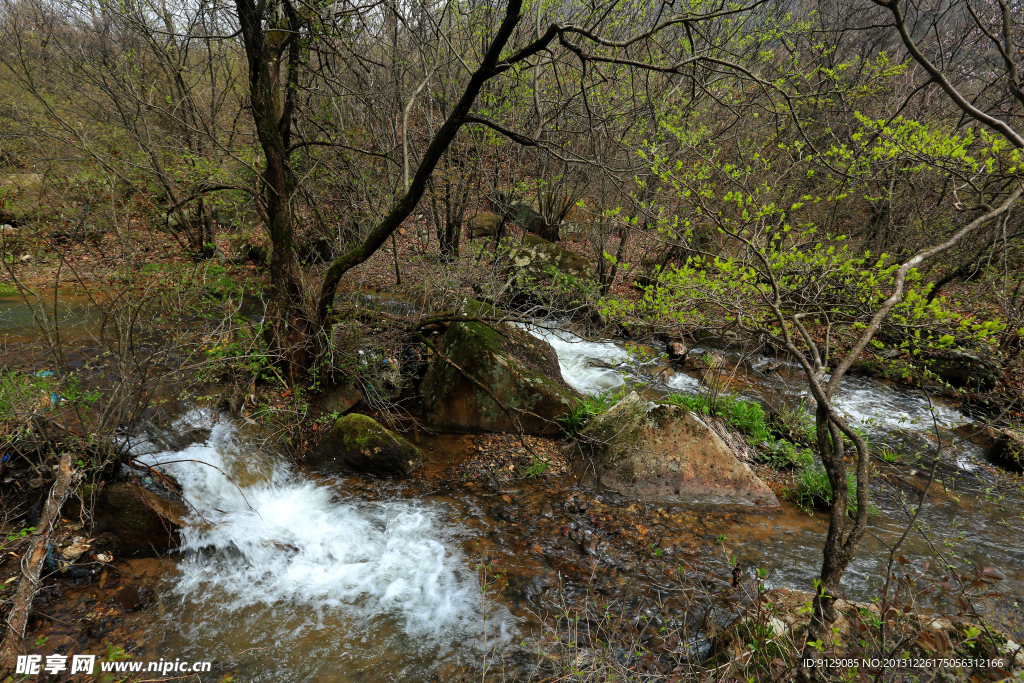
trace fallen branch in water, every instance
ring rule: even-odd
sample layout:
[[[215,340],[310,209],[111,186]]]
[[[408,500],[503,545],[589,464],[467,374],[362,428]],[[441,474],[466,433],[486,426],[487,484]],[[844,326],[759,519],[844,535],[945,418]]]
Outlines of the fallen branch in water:
[[[0,676],[6,675],[14,671],[17,656],[21,651],[21,644],[28,621],[32,600],[39,588],[41,572],[52,530],[60,518],[61,508],[72,491],[77,474],[71,470],[70,455],[66,453],[61,456],[55,483],[51,489],[37,527],[32,535],[33,541],[29,549],[23,556],[21,564],[22,576],[12,600],[12,606],[7,619],[7,626],[3,642],[0,646]]]

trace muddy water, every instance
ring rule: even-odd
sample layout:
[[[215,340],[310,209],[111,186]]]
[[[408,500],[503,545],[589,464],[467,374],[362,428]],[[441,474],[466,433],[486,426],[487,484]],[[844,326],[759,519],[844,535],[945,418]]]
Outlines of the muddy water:
[[[7,340],[34,339],[38,336],[40,315],[45,315],[49,326],[59,331],[69,341],[80,340],[98,332],[102,319],[102,313],[87,296],[70,294],[65,292],[54,292],[38,291],[40,299],[30,298],[36,306],[29,307],[22,296],[8,295],[0,296],[0,332]]]

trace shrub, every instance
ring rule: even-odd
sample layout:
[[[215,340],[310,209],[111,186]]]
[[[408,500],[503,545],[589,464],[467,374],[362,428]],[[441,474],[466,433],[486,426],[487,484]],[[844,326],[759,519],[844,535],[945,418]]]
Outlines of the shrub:
[[[812,450],[806,448],[800,449],[793,443],[784,439],[769,438],[765,446],[758,454],[758,460],[776,469],[782,469],[795,466],[808,459],[813,460]]]
[[[795,502],[802,508],[808,511],[815,509],[827,509],[831,506],[833,498],[831,487],[826,473],[823,466],[814,461],[808,450],[801,458],[800,467],[795,494]],[[848,496],[847,515],[852,518],[856,516],[858,507],[856,497],[857,478],[855,470],[847,469]],[[869,501],[869,514],[877,514],[877,509]]]

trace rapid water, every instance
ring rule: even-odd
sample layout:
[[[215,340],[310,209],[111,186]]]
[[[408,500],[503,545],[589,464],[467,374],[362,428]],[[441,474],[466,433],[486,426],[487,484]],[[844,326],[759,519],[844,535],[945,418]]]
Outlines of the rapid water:
[[[209,438],[179,450],[144,454],[138,459],[172,473],[181,484],[184,498],[193,510],[191,524],[183,530],[178,574],[166,602],[164,646],[178,657],[192,653],[249,671],[245,681],[311,680],[371,681],[383,670],[415,679],[454,661],[453,645],[459,644],[460,655],[471,660],[481,652],[485,642],[484,611],[494,612],[486,622],[488,642],[500,642],[512,627],[509,613],[482,604],[478,580],[457,546],[461,531],[443,505],[419,501],[366,502],[347,495],[337,480],[314,481],[291,470],[282,460],[249,444],[232,421],[214,421],[208,412],[194,411],[181,420],[179,426],[209,428]],[[279,668],[268,667],[268,661],[279,661]]]
[[[939,438],[942,443],[941,463],[933,492],[918,519],[920,531],[909,536],[900,551],[920,563],[936,563],[934,547],[949,544],[940,551],[964,565],[980,563],[998,568],[1006,578],[1001,587],[1016,597],[1024,592],[1024,499],[1012,487],[998,486],[983,450],[950,430],[972,421],[960,412],[937,401],[930,401],[921,391],[901,391],[871,377],[846,376],[841,383],[834,404],[859,427],[869,433],[872,444],[887,444],[899,453],[902,464],[895,485],[883,483],[878,476],[872,486],[872,500],[878,512],[871,517],[870,530],[842,582],[852,596],[866,599],[878,594],[877,582],[888,560],[888,547],[900,538],[909,519],[907,511],[916,508]],[[821,549],[827,526],[827,514],[808,514],[786,503],[780,517],[766,516],[720,530],[730,538],[738,539],[733,550],[745,566],[769,567],[773,572],[770,584],[808,590],[820,571]],[[642,385],[656,393],[706,391],[698,380],[679,372],[662,382],[643,370],[662,361],[634,359],[623,346],[612,341],[587,341],[568,333],[528,327],[531,333],[548,341],[556,350],[565,381],[583,393],[592,395],[610,388]],[[782,363],[766,357],[744,358],[728,351],[724,354],[730,367],[740,364],[740,394],[757,400],[771,395],[793,405],[803,402],[814,411],[802,373],[794,363]]]
[[[699,380],[681,372],[654,375],[644,370],[665,361],[657,359],[638,359],[619,343],[612,341],[588,341],[566,331],[532,326],[523,327],[533,335],[548,342],[555,349],[563,377],[568,384],[582,393],[592,395],[630,385],[642,384],[654,390],[664,392],[697,393],[702,388]],[[869,377],[848,377],[842,380],[835,405],[864,429],[876,433],[886,433],[901,429],[928,430],[933,429],[933,420],[940,427],[949,429],[972,421],[958,411],[938,402],[929,403],[925,397],[894,389]],[[813,402],[799,377],[786,379],[782,375],[764,372],[765,365],[778,362],[766,357],[758,357],[749,361],[755,380],[754,384],[781,392],[791,400]],[[790,372],[798,368],[795,364],[785,363]]]
[[[645,384],[666,393],[673,392],[691,393],[699,389],[699,381],[682,373],[668,373],[657,376],[644,371],[657,359],[639,359],[618,343],[611,341],[588,341],[567,331],[528,325],[522,325],[528,332],[550,344],[556,352],[563,378],[571,387],[586,395],[594,395],[619,389],[627,385]]]

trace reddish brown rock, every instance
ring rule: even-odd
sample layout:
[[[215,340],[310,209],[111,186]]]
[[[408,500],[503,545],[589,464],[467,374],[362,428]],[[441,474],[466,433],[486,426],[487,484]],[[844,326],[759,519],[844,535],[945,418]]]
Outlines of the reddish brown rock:
[[[644,401],[633,391],[607,412],[593,419],[581,433],[581,441],[592,460],[599,484],[626,497],[664,503],[727,503],[777,507],[779,503],[774,493],[747,465],[739,460],[721,438],[696,414],[676,405],[660,405]]]

